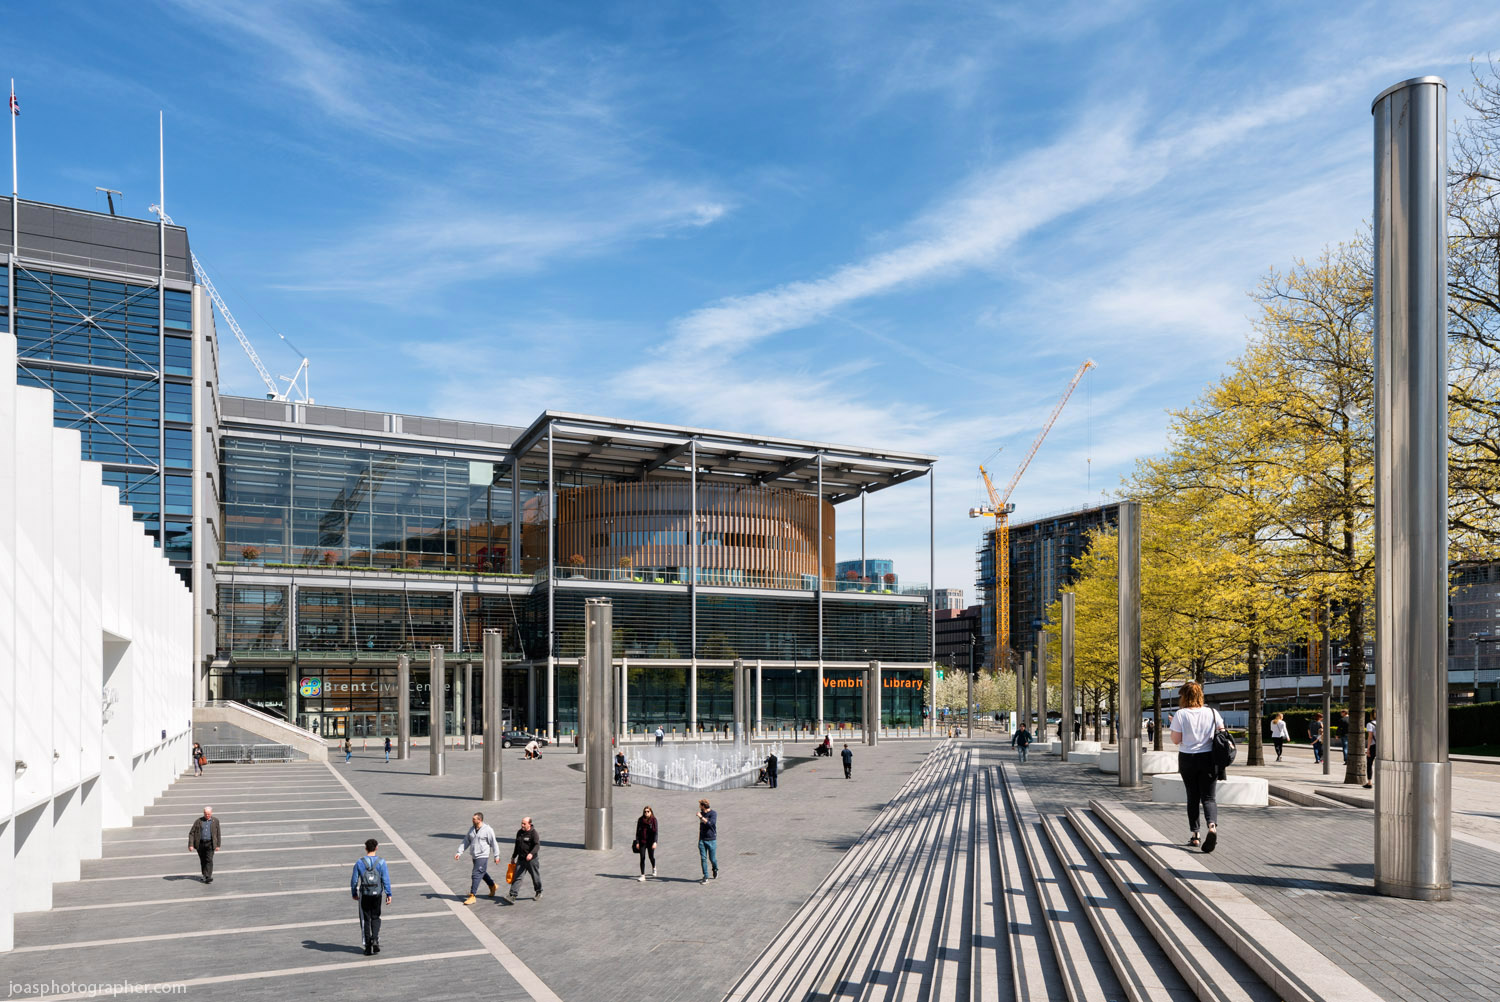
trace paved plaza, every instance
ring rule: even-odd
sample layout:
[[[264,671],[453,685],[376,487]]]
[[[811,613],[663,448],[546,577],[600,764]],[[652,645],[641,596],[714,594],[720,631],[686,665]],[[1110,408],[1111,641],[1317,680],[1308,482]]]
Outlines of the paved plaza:
[[[635,998],[717,1002],[933,747],[931,741],[892,741],[872,750],[855,745],[854,779],[845,781],[838,760],[812,759],[810,745],[790,746],[777,791],[763,786],[708,795],[720,813],[720,878],[700,885],[694,794],[635,787],[615,789],[615,849],[589,853],[582,848],[582,758],[566,747],[527,763],[516,749],[505,752],[505,802],[478,803],[480,751],[447,753],[448,776],[428,777],[426,749],[388,766],[373,748],[325,765],[213,766],[204,778],[183,777],[131,828],[106,833],[105,859],[84,863],[84,880],[57,886],[54,910],[18,916],[15,952],[0,955],[0,984],[11,985],[10,997],[39,997],[16,985],[186,984],[188,998],[278,999],[303,994],[323,999],[563,999],[567,1002]],[[542,839],[543,902],[536,902],[524,877],[516,904],[483,898],[472,908],[458,903],[468,888],[470,861],[451,858],[471,813],[482,808],[507,852],[521,816],[531,815]],[[381,956],[365,958],[348,886],[350,869],[366,837],[376,837],[390,866],[395,902],[386,908]],[[185,834],[206,803],[224,825],[213,885],[203,885]],[[640,884],[629,845],[641,806],[650,803],[660,816],[659,878]],[[53,991],[40,997],[86,997]]]
[[[820,903],[833,875],[857,863],[849,848],[863,845],[893,892],[892,914],[926,915],[937,906],[921,879],[906,880],[902,850],[869,844],[881,818],[889,837],[920,829],[937,841],[973,832],[973,852],[990,842],[997,881],[1015,883],[1017,853],[1047,870],[1065,812],[1113,804],[1144,825],[1138,844],[1184,882],[1225,884],[1274,920],[1262,946],[1290,958],[1311,947],[1336,975],[1388,1002],[1479,1002],[1500,997],[1500,966],[1492,947],[1500,936],[1500,766],[1455,763],[1454,901],[1430,904],[1380,897],[1371,891],[1372,811],[1343,803],[1223,809],[1221,847],[1211,858],[1181,850],[1185,825],[1181,806],[1150,804],[1146,790],[1120,792],[1113,776],[1038,753],[1022,766],[1001,738],[946,743],[948,760],[980,798],[1006,774],[1014,807],[985,823],[920,821],[970,801],[937,794],[891,798],[918,777],[936,741],[894,741],[855,750],[855,779],[846,781],[840,766],[795,747],[788,755],[777,791],[763,786],[708,795],[720,813],[720,878],[700,884],[694,793],[615,787],[615,848],[601,853],[582,849],[582,756],[562,747],[531,763],[507,751],[502,804],[478,803],[480,752],[449,752],[447,777],[429,778],[424,748],[410,762],[387,762],[373,749],[333,763],[212,767],[204,778],[183,777],[130,828],[107,832],[104,859],[86,863],[81,881],[57,885],[55,909],[18,917],[16,951],[0,956],[0,979],[12,997],[82,998],[93,985],[181,985],[189,998],[528,999],[586,1002],[633,998],[719,1002],[773,943],[789,957],[820,949],[828,957],[862,902]],[[1055,870],[1021,877],[1023,897],[976,899],[993,911],[1012,954],[998,961],[999,997],[1063,997],[1066,980],[1045,964],[1073,964],[1076,945],[1092,983],[1117,992],[1122,984],[1091,948],[1088,926],[1072,908],[1123,907],[1112,889],[1082,900],[1059,888]],[[482,808],[507,848],[522,815],[531,815],[542,838],[543,901],[522,880],[518,902],[485,898],[465,907],[470,861],[451,858],[470,814]],[[363,957],[347,876],[365,837],[380,839],[395,891],[378,957]],[[225,831],[212,886],[201,883],[185,832],[205,804],[213,805]],[[629,846],[639,809],[649,802],[660,818],[659,878],[640,883]],[[1325,781],[1304,749],[1288,749],[1284,763],[1234,771],[1268,776],[1275,790],[1316,791]],[[1137,942],[1134,961],[1162,973],[1150,998],[1189,998],[1163,954]],[[1016,967],[1031,963],[1037,978],[1029,994],[1011,989]],[[1195,922],[1178,898],[1159,895],[1150,907]],[[908,937],[918,954],[904,969],[924,970],[920,938]],[[1356,800],[1361,793],[1336,783],[1326,789]],[[965,881],[955,855],[948,880]],[[908,818],[893,829],[888,804]],[[856,983],[838,993],[865,998]],[[970,984],[959,971],[959,999]]]

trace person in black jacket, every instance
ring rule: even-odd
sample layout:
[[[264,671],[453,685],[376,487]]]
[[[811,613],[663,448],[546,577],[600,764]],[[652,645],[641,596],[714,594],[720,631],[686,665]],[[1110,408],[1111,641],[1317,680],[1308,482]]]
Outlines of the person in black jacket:
[[[524,817],[521,822],[521,826],[516,835],[511,861],[515,866],[514,878],[511,882],[508,893],[508,899],[513,902],[517,899],[516,885],[523,873],[530,872],[535,893],[534,900],[540,901],[542,896],[542,886],[539,868],[539,838],[530,817]]]
[[[645,872],[646,858],[650,856],[653,877],[657,875],[655,852],[658,842],[658,821],[651,806],[645,806],[642,814],[637,821],[635,837],[635,848],[639,856],[640,868],[639,881],[644,882],[647,878]]]
[[[201,817],[195,820],[189,831],[189,851],[197,851],[199,856],[202,876],[205,884],[213,882],[213,861],[215,851],[219,848],[221,840],[220,821],[213,817],[213,807],[205,806]]]
[[[778,760],[774,753],[771,753],[766,760],[765,771],[769,787],[773,789],[777,788]]]

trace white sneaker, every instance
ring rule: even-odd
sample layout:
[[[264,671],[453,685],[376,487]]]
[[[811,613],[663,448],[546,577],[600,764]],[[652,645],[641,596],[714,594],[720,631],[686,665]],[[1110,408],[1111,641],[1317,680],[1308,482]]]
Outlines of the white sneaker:
[[[637,878],[639,882],[645,882],[647,878],[643,873]]]
[[[651,875],[652,877],[656,877],[657,875],[657,869],[654,865],[653,868]]]

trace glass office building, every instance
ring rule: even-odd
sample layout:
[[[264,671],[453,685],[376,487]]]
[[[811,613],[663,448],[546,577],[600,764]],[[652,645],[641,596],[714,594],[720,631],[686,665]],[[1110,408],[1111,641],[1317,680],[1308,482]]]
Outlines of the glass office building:
[[[212,633],[212,575],[217,553],[217,505],[213,477],[195,477],[195,471],[216,467],[213,407],[217,360],[212,310],[196,282],[186,229],[176,225],[0,197],[0,328],[15,335],[17,384],[50,390],[56,427],[78,431],[83,458],[101,464],[104,483],[118,489],[120,501],[191,587],[207,579],[209,587],[196,589],[195,661],[202,667],[206,653],[201,638]]]
[[[622,723],[635,730],[702,731],[727,726],[732,716],[732,668],[737,659],[757,669],[761,726],[812,729],[860,720],[862,669],[879,660],[884,672],[883,717],[890,726],[919,726],[930,694],[931,604],[925,585],[852,592],[835,588],[832,546],[837,505],[929,473],[933,459],[547,413],[527,429],[224,396],[221,453],[223,539],[217,569],[216,653],[208,684],[211,698],[242,699],[324,734],[378,737],[394,730],[397,659],[410,661],[414,734],[429,733],[430,649],[444,649],[450,732],[458,731],[469,696],[478,706],[484,631],[501,633],[505,714],[516,723],[564,736],[575,728],[585,598],[607,596],[614,602],[614,654],[625,694]]]

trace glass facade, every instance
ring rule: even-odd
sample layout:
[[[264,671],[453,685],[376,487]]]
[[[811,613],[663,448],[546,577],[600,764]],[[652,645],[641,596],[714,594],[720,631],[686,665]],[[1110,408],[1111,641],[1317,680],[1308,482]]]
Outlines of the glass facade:
[[[80,431],[84,458],[103,464],[105,483],[116,487],[145,531],[179,564],[191,560],[192,469],[191,464],[192,294],[169,288],[163,294],[155,283],[112,280],[23,267],[17,269],[12,315],[17,341],[17,383],[52,390],[56,425]]]
[[[495,486],[493,464],[440,457],[227,436],[222,443],[224,523],[223,559],[227,561],[315,566],[349,566],[501,573],[509,568],[511,494],[508,484]]]

